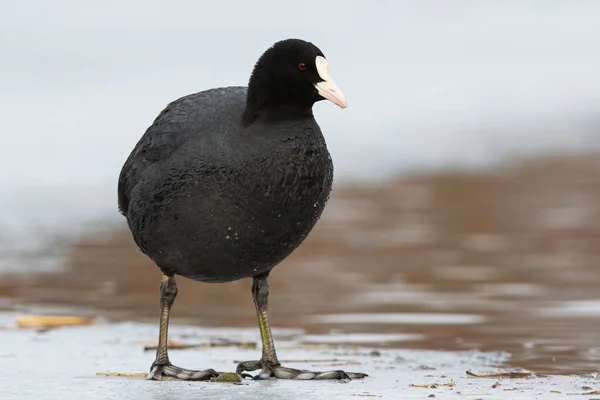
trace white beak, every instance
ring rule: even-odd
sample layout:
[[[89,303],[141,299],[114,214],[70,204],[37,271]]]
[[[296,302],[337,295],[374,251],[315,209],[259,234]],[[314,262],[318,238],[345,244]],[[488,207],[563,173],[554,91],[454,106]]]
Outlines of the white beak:
[[[316,56],[316,64],[317,72],[323,81],[314,84],[321,96],[337,105],[342,109],[347,107],[347,103],[343,93],[330,77],[328,66],[328,62],[323,56]]]

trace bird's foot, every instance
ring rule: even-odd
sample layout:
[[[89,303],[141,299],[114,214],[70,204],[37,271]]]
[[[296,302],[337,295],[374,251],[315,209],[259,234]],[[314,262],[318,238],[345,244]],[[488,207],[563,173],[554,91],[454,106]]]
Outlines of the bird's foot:
[[[191,370],[178,367],[171,364],[170,363],[162,364],[153,363],[150,373],[146,377],[147,380],[161,380],[165,377],[169,377],[181,380],[194,381],[205,381],[214,377],[218,377],[220,373],[212,369],[202,370]]]
[[[320,372],[294,369],[281,366],[280,364],[273,364],[258,360],[260,361],[250,361],[240,362],[237,367],[236,372],[244,378],[251,378],[255,380],[264,380],[272,377],[280,379],[309,380],[324,380],[361,379],[369,376],[364,373],[347,372],[339,370]],[[261,369],[259,374],[255,376],[245,373],[245,371],[253,371]]]

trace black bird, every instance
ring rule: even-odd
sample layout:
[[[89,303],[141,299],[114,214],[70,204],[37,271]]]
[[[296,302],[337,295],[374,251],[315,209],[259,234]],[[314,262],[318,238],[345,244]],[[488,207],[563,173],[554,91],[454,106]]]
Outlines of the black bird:
[[[164,274],[160,287],[160,326],[158,348],[148,379],[159,380],[166,376],[187,380],[205,380],[220,374],[211,369],[200,371],[179,368],[170,363],[167,351],[167,336],[169,315],[177,293],[175,274],[203,282],[227,282],[253,277],[252,294],[256,308],[263,346],[261,360],[239,363],[237,373],[247,377],[246,371],[262,370],[253,378],[314,379],[364,378],[366,374],[340,371],[314,372],[283,367],[278,361],[271,332],[267,306],[269,289],[267,279],[271,270],[293,252],[307,236],[323,212],[332,187],[333,165],[324,138],[312,112],[313,103],[326,99],[344,109],[347,105],[341,90],[331,80],[325,55],[314,44],[298,39],[288,39],[276,43],[264,52],[255,65],[247,87],[215,88],[186,96],[172,102],[161,112],[136,145],[122,168],[118,184],[119,211],[126,217],[134,239],[140,250],[153,260]]]

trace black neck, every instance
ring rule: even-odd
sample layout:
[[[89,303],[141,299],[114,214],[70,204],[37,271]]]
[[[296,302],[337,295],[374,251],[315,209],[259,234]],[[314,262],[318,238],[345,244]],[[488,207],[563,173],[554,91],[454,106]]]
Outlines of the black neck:
[[[280,86],[267,85],[271,90],[267,91],[263,89],[262,91],[257,90],[258,85],[251,81],[249,85],[244,116],[244,123],[248,124],[259,118],[264,119],[295,118],[303,118],[313,116],[312,109],[314,101],[310,100],[299,102],[298,99],[290,99],[288,92],[294,88],[283,88]]]

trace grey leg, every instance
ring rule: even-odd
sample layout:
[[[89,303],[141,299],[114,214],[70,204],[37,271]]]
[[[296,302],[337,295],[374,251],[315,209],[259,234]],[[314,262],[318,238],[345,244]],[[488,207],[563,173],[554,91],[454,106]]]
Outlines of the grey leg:
[[[237,373],[245,377],[251,376],[243,372],[248,371],[260,370],[262,371],[252,379],[258,380],[273,377],[281,379],[311,380],[336,379],[360,379],[369,375],[362,373],[345,372],[340,370],[321,372],[294,369],[281,366],[278,360],[272,335],[268,312],[268,300],[269,290],[268,273],[254,277],[252,291],[254,301],[257,313],[262,342],[262,359],[258,361],[247,361],[239,363],[236,370]]]
[[[163,377],[170,377],[182,380],[197,381],[209,380],[210,378],[219,376],[219,373],[212,369],[202,370],[191,370],[178,367],[171,364],[168,355],[168,328],[170,311],[176,297],[178,291],[174,276],[168,276],[164,275],[161,281],[160,290],[160,310],[161,308],[160,321],[159,340],[156,358],[151,367],[151,370],[145,379],[152,380],[162,380]]]

